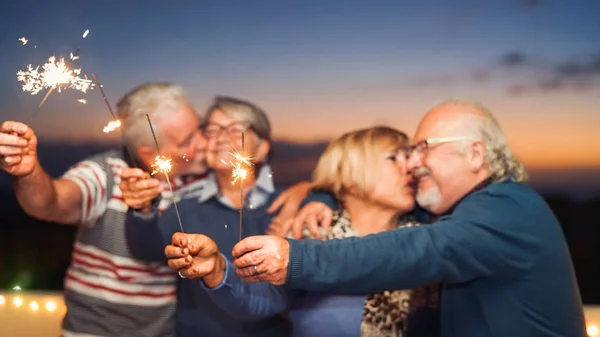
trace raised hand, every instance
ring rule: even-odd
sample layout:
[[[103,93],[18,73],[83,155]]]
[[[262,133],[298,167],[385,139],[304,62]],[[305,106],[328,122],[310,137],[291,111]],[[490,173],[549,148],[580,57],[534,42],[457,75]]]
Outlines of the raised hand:
[[[34,169],[38,163],[37,152],[37,139],[33,130],[26,124],[14,121],[5,121],[0,124],[0,168],[12,175],[18,177],[30,174]]]

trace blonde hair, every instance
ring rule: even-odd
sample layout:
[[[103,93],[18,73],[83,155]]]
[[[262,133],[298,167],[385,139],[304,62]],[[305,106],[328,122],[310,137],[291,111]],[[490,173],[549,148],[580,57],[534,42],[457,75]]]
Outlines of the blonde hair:
[[[175,110],[190,105],[184,90],[181,86],[169,83],[147,83],[133,89],[125,95],[117,104],[117,115],[122,123],[122,129],[126,143],[137,148],[141,146],[150,146],[154,144],[152,135],[146,115],[147,113],[150,118],[159,143],[163,135],[160,128],[160,121],[167,117]]]
[[[483,116],[472,114],[467,115],[464,119],[457,121],[462,127],[467,129],[471,136],[482,140],[486,147],[486,162],[493,181],[498,182],[511,179],[516,182],[525,182],[528,178],[528,174],[524,165],[513,155],[512,151],[508,145],[504,134],[498,122],[491,112],[480,103],[453,99],[445,102],[437,106],[452,105],[466,107],[481,112]]]
[[[395,129],[383,126],[377,126],[347,133],[332,141],[320,157],[313,175],[313,181],[315,188],[324,190],[333,193],[338,200],[343,200],[344,194],[350,191],[360,197],[367,197],[381,178],[379,161],[381,154],[392,146],[396,149],[408,146],[408,138],[406,134]]]

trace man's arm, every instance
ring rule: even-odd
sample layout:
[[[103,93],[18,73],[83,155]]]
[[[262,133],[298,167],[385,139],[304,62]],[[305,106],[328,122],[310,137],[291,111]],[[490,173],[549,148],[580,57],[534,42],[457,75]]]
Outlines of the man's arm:
[[[18,202],[27,214],[39,219],[64,224],[76,224],[81,223],[90,224],[96,221],[105,211],[107,202],[106,181],[107,177],[102,167],[92,160],[85,160],[72,167],[62,178],[54,179],[45,172],[38,162],[34,169],[29,175],[13,178],[13,185]]]
[[[365,237],[323,242],[312,240],[298,241],[290,240],[290,259],[286,283],[291,288],[317,291],[348,292],[352,293],[377,292],[393,289],[409,289],[437,282],[459,283],[492,276],[516,277],[532,263],[540,242],[539,236],[532,230],[527,230],[527,221],[523,219],[525,210],[509,197],[481,191],[471,196],[460,205],[451,216],[444,217],[432,225],[399,229]]]
[[[336,198],[330,193],[322,191],[313,191],[301,202],[300,206],[301,208],[311,202],[319,202],[324,204],[328,207],[333,210],[336,208],[337,202]]]
[[[207,292],[215,304],[235,317],[246,320],[258,320],[273,316],[282,312],[288,308],[290,291],[280,286],[274,286],[267,282],[255,283],[245,283],[240,276],[236,274],[234,265],[223,256],[226,263],[224,278],[220,284],[212,289],[207,287],[202,280],[197,280],[200,284]]]
[[[160,216],[155,206],[149,214],[144,214],[130,208],[127,213],[126,229],[126,236],[128,245],[131,252],[132,256],[138,259],[150,262],[162,262],[166,260],[164,253],[164,249],[170,242],[170,240],[165,240],[165,233],[161,229],[159,221]]]

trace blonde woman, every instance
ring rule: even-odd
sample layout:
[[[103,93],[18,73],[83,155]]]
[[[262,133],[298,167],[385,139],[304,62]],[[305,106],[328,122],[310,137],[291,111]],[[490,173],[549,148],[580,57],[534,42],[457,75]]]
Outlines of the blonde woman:
[[[425,318],[427,331],[419,328],[414,332],[421,336],[436,335],[437,318],[436,311],[438,293],[430,289],[391,291],[380,293],[353,295],[334,295],[322,293],[292,291],[266,283],[244,283],[235,271],[235,267],[219,253],[214,241],[205,236],[188,234],[189,247],[186,240],[181,244],[168,246],[166,252],[171,267],[177,270],[185,269],[189,277],[202,277],[204,282],[197,285],[203,287],[217,305],[234,316],[253,320],[288,311],[292,325],[294,337],[307,336],[412,336],[411,325]],[[330,192],[336,196],[339,206],[335,212],[333,224],[330,230],[324,237],[329,240],[372,234],[388,230],[419,225],[407,216],[415,206],[413,180],[406,168],[406,149],[408,145],[408,138],[404,133],[388,127],[373,127],[347,133],[332,142],[321,157],[314,173],[314,185],[318,189]],[[412,320],[411,313],[417,314],[419,318]],[[177,235],[173,242],[181,241]]]

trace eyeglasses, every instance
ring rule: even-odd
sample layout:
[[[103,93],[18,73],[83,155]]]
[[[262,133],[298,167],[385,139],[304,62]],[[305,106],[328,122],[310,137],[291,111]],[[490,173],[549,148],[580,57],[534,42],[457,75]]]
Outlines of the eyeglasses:
[[[446,137],[432,138],[421,141],[409,147],[407,154],[409,157],[413,153],[417,153],[421,158],[429,148],[430,149],[432,145],[436,144],[440,144],[453,142],[457,142],[467,140],[472,140],[476,138],[468,136],[455,136],[453,137]]]
[[[224,130],[228,136],[237,138],[242,136],[242,134],[250,128],[243,123],[239,122],[236,122],[226,126],[221,125],[212,123],[208,123],[202,126],[202,130],[204,134],[207,138],[217,137]]]

